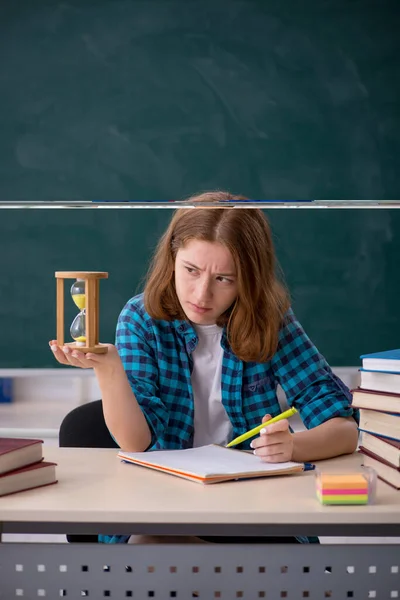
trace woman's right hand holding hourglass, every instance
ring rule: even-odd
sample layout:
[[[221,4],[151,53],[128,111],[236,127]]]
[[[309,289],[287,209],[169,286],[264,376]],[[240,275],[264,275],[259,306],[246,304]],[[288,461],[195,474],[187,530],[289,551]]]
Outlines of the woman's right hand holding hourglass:
[[[70,292],[73,301],[79,310],[70,327],[70,334],[74,342],[66,343],[55,340],[49,341],[50,348],[59,363],[80,368],[93,368],[96,373],[109,376],[124,371],[121,359],[115,346],[111,344],[100,344],[98,340],[98,280],[103,277],[108,277],[108,273],[98,272],[59,272],[55,275],[60,278],[76,277],[76,281],[71,285]],[[90,346],[88,346],[87,327],[87,320],[88,290],[90,295],[90,288],[87,283],[94,283],[96,287],[92,286],[91,290],[95,295],[95,300],[92,304],[92,313],[94,310],[94,329],[96,334]],[[63,302],[63,291],[60,304],[57,297],[57,315]],[[61,339],[65,339],[62,334]]]
[[[60,364],[73,366],[81,368],[92,368],[96,371],[106,372],[114,372],[119,367],[123,369],[122,362],[115,346],[111,344],[101,344],[109,350],[104,354],[90,353],[85,353],[65,345],[63,347],[59,347],[56,340],[49,341],[49,345],[56,359]]]

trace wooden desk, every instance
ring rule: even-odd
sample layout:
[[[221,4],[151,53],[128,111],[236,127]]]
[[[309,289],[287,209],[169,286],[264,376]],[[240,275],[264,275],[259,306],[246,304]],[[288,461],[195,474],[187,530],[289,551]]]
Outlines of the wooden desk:
[[[45,459],[58,463],[57,472],[59,483],[49,487],[0,498],[0,519],[4,533],[138,533],[190,535],[277,535],[400,536],[400,493],[379,480],[376,504],[369,506],[321,506],[316,498],[314,472],[247,481],[233,482],[204,486],[165,474],[122,462],[117,458],[115,450],[45,447]],[[320,461],[320,465],[333,470],[356,468],[361,464],[360,456],[355,454],[328,461]]]
[[[323,507],[316,501],[313,471],[302,474],[205,486],[122,462],[117,458],[115,450],[58,448],[45,446],[45,459],[57,462],[58,485],[0,498],[0,525],[2,533],[138,533],[174,535],[251,535],[400,536],[400,494],[382,482],[378,483],[376,504],[369,506]],[[332,597],[400,597],[399,570],[400,558],[399,545],[299,545],[295,544],[253,545],[221,544],[199,545],[161,545],[5,544],[0,545],[0,596],[5,572],[10,579],[6,592],[10,594],[17,589],[24,589],[24,597],[38,598],[37,589],[44,589],[49,597],[65,596],[81,598],[85,590],[97,599],[112,591],[118,597],[150,598],[159,590],[159,597],[279,598],[282,591],[289,597],[324,597],[325,592],[340,590],[345,594]],[[358,468],[361,456],[353,455],[318,463],[332,470]],[[221,583],[221,565],[231,575]],[[311,573],[318,572],[324,582],[322,586]],[[196,568],[208,574],[201,582]],[[185,574],[181,580],[176,575],[178,566]],[[141,578],[131,579],[140,566]],[[367,595],[378,590],[388,595]],[[271,569],[280,575],[271,580]],[[278,595],[266,595],[273,587]],[[15,570],[17,564],[25,565],[22,571]],[[32,596],[26,595],[33,584]],[[311,596],[299,594],[301,589]],[[90,563],[90,570],[81,570]],[[124,566],[133,568],[124,572]]]

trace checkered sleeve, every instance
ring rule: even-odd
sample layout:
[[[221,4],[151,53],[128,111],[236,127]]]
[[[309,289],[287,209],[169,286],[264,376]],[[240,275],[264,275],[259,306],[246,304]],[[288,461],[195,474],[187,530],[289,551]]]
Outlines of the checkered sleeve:
[[[278,348],[271,362],[278,382],[285,392],[289,405],[298,409],[305,426],[309,429],[313,428],[334,417],[346,417],[353,416],[357,421],[358,415],[351,407],[352,396],[349,390],[345,385],[332,371],[325,359],[318,351],[306,334],[290,308],[287,314],[284,324],[280,332]]]
[[[159,377],[157,360],[151,344],[153,336],[151,329],[146,322],[139,305],[133,301],[129,301],[122,311],[118,319],[116,331],[116,346],[120,356],[131,387],[147,421],[152,435],[151,447],[163,433],[168,419],[168,412],[159,395],[158,382]]]

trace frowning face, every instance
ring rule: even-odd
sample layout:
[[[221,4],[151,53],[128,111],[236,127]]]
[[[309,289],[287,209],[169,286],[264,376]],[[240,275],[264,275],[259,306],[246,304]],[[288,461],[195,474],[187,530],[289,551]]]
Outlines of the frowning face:
[[[178,250],[175,261],[175,283],[177,296],[184,312],[189,320],[196,324],[203,325],[215,324],[217,320],[232,304],[236,300],[238,289],[236,268],[231,254],[228,249],[218,242],[210,242],[192,239]]]

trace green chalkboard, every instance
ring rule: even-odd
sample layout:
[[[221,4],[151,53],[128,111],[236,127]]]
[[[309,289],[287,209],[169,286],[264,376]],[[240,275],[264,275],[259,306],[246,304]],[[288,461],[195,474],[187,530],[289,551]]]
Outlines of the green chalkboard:
[[[399,73],[400,23],[398,0],[126,0],[3,0],[0,4],[0,200],[138,200],[179,199],[202,189],[223,188],[258,199],[395,199],[399,197],[400,81]]]
[[[100,282],[100,336],[102,342],[113,342],[118,314],[128,299],[141,290],[141,283],[157,241],[171,217],[172,210],[132,209],[98,209],[44,210],[0,210],[1,261],[0,267],[0,367],[56,367],[47,342],[55,336],[56,320],[55,309],[56,287],[54,272],[61,270],[97,270],[109,272],[109,279]],[[400,287],[398,264],[400,253],[400,209],[343,209],[339,210],[277,209],[267,212],[272,225],[277,254],[292,296],[294,310],[313,341],[333,366],[358,366],[360,353],[399,347],[400,325],[398,306]],[[77,311],[68,293],[69,281],[65,288],[66,334]]]

